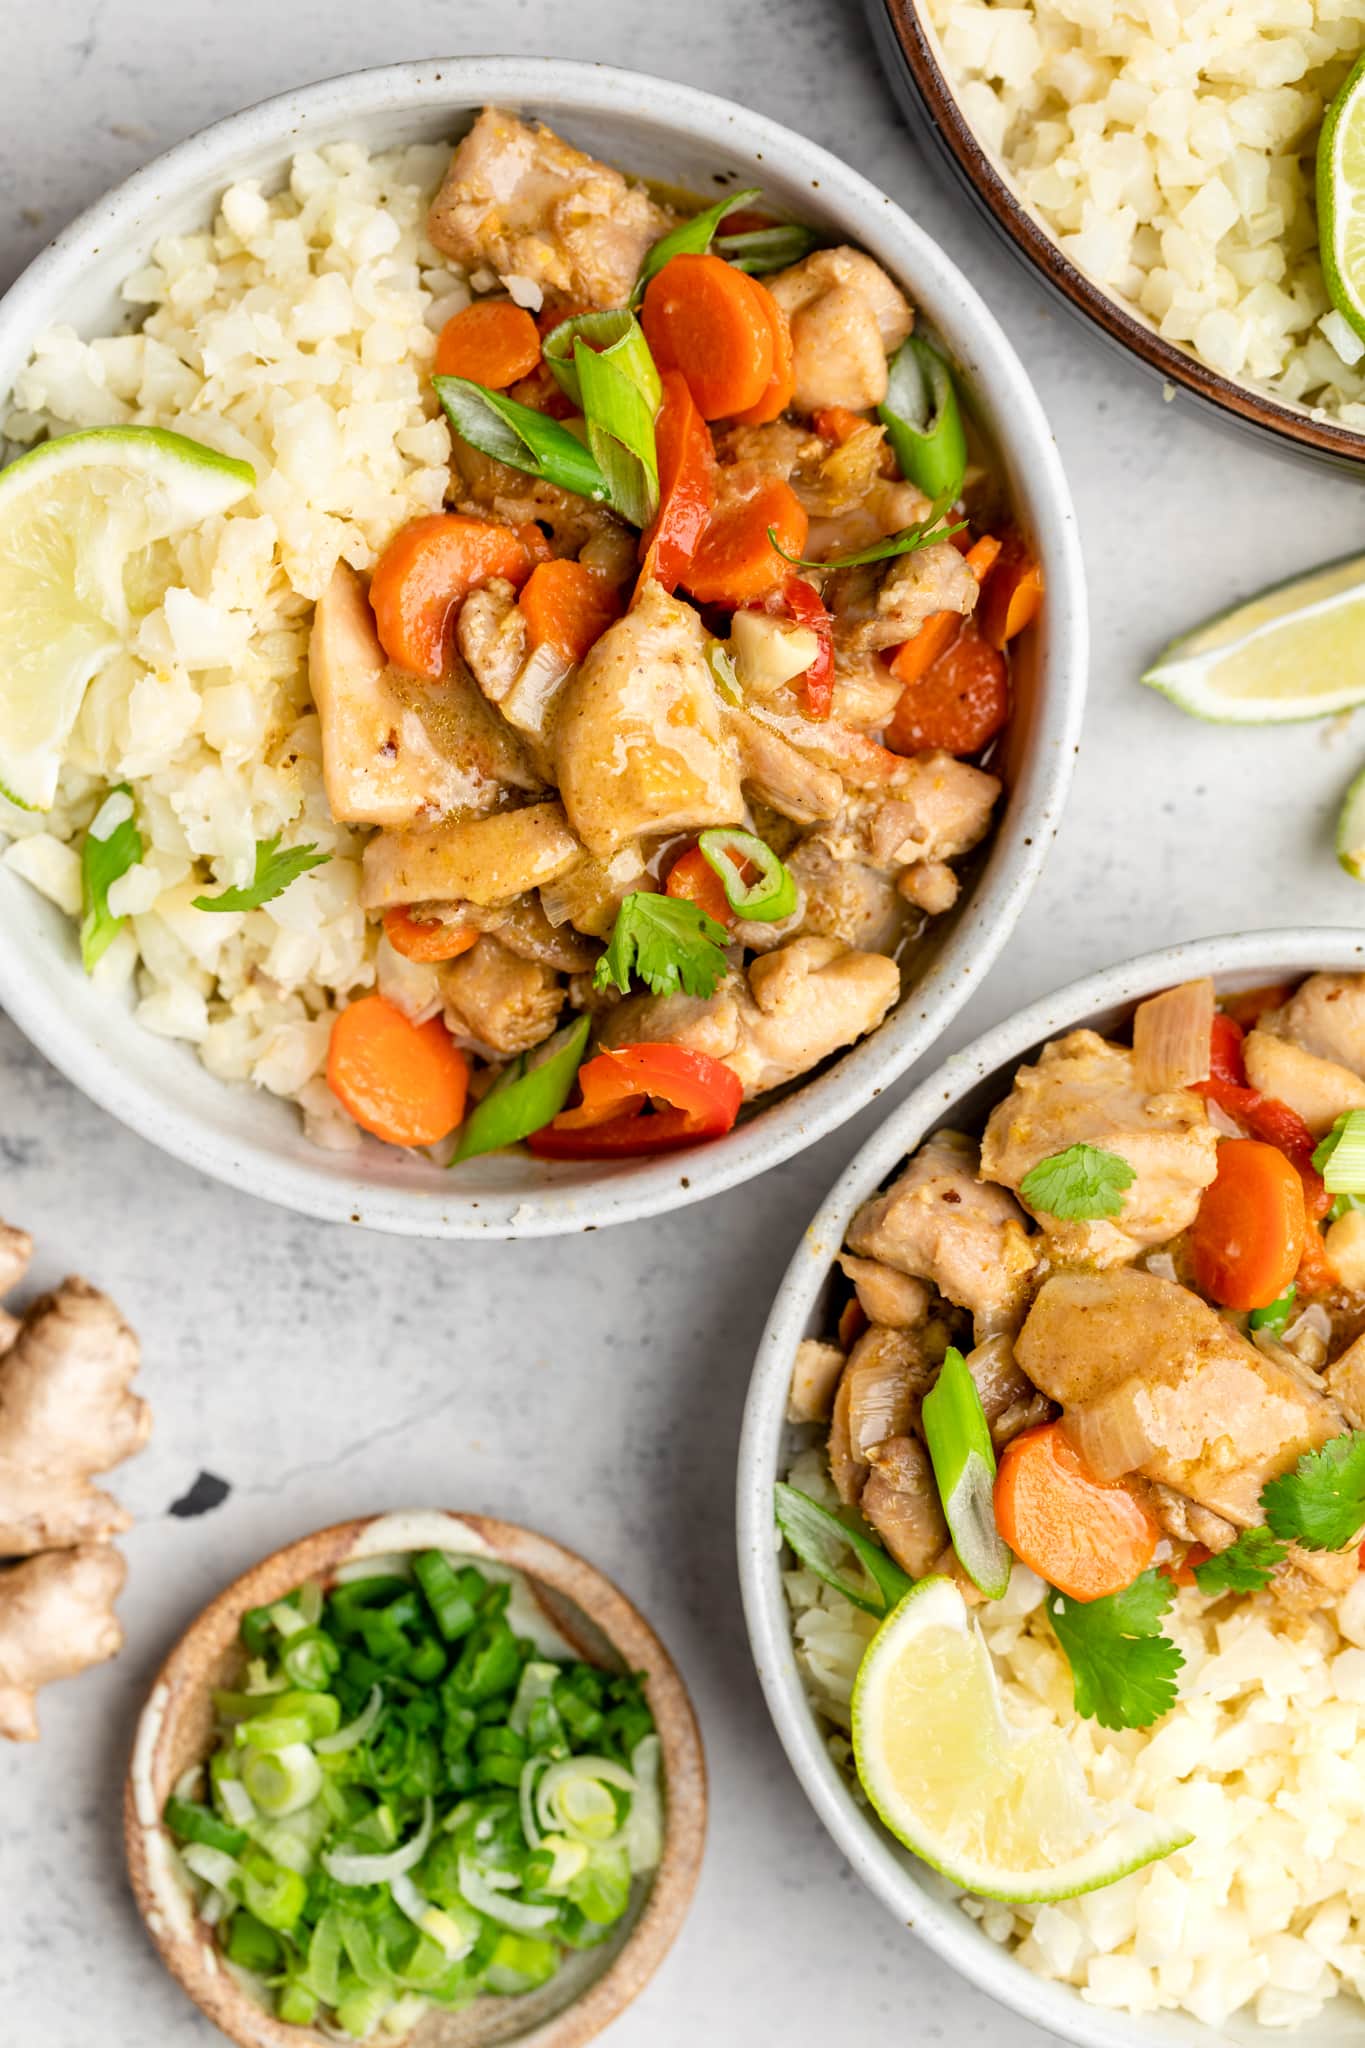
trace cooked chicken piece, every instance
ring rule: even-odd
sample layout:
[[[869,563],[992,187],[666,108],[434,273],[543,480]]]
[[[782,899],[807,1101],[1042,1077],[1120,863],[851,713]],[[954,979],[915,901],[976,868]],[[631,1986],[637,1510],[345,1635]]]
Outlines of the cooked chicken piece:
[[[1227,1548],[1236,1540],[1237,1530],[1233,1524],[1166,1486],[1156,1482],[1148,1482],[1141,1488],[1141,1497],[1165,1532],[1177,1541],[1191,1546],[1199,1544],[1215,1554]]]
[[[462,663],[456,660],[440,684],[410,675],[390,666],[379,642],[364,585],[355,572],[340,562],[315,608],[309,651],[310,688],[319,713],[325,781],[330,808],[337,821],[395,826],[430,820],[454,810],[479,811],[496,808],[511,787],[529,791],[544,785],[515,737],[479,695]]]
[[[1318,973],[1305,980],[1283,1008],[1260,1018],[1260,1029],[1288,1040],[1320,1058],[1346,1068],[1360,1076],[1365,1076],[1365,974]]]
[[[582,850],[558,802],[548,801],[477,818],[454,818],[432,828],[377,832],[364,848],[361,905],[370,911],[416,902],[464,899],[480,905],[501,905],[566,873],[581,857]]]
[[[578,556],[606,540],[616,556],[627,543],[633,550],[634,540],[630,532],[608,507],[490,458],[456,435],[452,442],[454,509],[514,526],[536,524],[547,531],[552,552],[558,556]]]
[[[757,426],[734,425],[717,429],[713,436],[718,460],[722,465],[746,466],[797,485],[815,481],[829,452],[829,442],[809,430],[784,419]]]
[[[897,889],[902,898],[931,916],[943,915],[954,906],[960,891],[959,879],[953,869],[941,860],[918,861],[903,870],[897,879]]]
[[[823,834],[817,831],[802,838],[786,863],[801,889],[803,902],[801,930],[837,939],[854,948],[892,954],[905,922],[904,904],[889,876],[863,862],[839,859],[833,854]]]
[[[1328,1259],[1340,1287],[1352,1292],[1365,1291],[1365,1211],[1348,1210],[1330,1224],[1325,1234],[1324,1243]]]
[[[844,1252],[839,1260],[842,1271],[854,1285],[859,1303],[869,1322],[893,1329],[911,1329],[923,1323],[929,1314],[930,1292],[925,1283],[876,1260],[859,1258]]]
[[[613,1005],[603,1013],[598,1035],[605,1046],[650,1042],[674,1044],[727,1061],[739,1043],[741,1003],[747,996],[743,976],[732,972],[709,999],[680,994],[658,996],[634,994]]]
[[[880,733],[890,721],[905,687],[884,662],[871,655],[850,655],[841,653],[836,658],[836,669],[832,695],[831,718],[855,733]]]
[[[499,577],[471,593],[461,606],[457,627],[457,643],[462,656],[487,700],[500,706],[514,686],[527,657],[528,639],[525,619],[518,606],[514,585]]]
[[[1247,1074],[1253,1087],[1286,1103],[1302,1117],[1315,1137],[1325,1135],[1339,1114],[1365,1106],[1365,1081],[1347,1067],[1308,1051],[1289,1040],[1258,1028],[1250,1032],[1243,1043]]]
[[[739,1042],[727,1062],[743,1081],[746,1101],[803,1074],[830,1055],[876,1028],[900,995],[900,974],[895,962],[879,954],[851,950],[834,939],[812,936],[798,938],[751,961],[748,974],[749,1000],[741,1005]]]
[[[1276,1569],[1270,1581],[1270,1589],[1282,1605],[1292,1613],[1304,1614],[1325,1606],[1333,1606],[1356,1584],[1360,1571],[1357,1541],[1339,1552],[1314,1552],[1292,1544],[1285,1558]]]
[[[1045,1279],[1015,1345],[1017,1360],[1035,1386],[1065,1407],[1064,1424],[1087,1455],[1091,1444],[1078,1420],[1100,1410],[1115,1443],[1123,1442],[1125,1456],[1110,1462],[1104,1476],[1117,1477],[1116,1463],[1169,1487],[1241,1527],[1262,1522],[1261,1487],[1343,1429],[1341,1412],[1306,1372],[1292,1372],[1250,1343],[1192,1291],[1144,1271],[1126,1268],[1103,1272],[1067,1272]]]
[[[670,218],[639,186],[628,184],[620,172],[572,147],[543,125],[533,128],[497,108],[487,107],[457,147],[428,217],[428,234],[435,247],[469,268],[489,268],[503,278],[520,277],[581,307],[614,307],[627,302],[646,250],[669,228]]]
[[[566,974],[584,973],[594,965],[599,949],[581,937],[570,923],[556,926],[549,922],[538,895],[528,894],[494,915],[497,921],[490,926],[504,947],[522,958]]]
[[[838,1346],[813,1339],[803,1339],[798,1345],[787,1405],[787,1420],[794,1424],[809,1422],[828,1422],[831,1417],[834,1399],[845,1365],[845,1355]]]
[[[838,817],[843,803],[844,787],[836,771],[815,764],[768,724],[748,710],[726,704],[722,706],[723,724],[736,747],[744,794],[801,825]]]
[[[881,1539],[890,1555],[911,1577],[920,1578],[931,1570],[949,1538],[929,1457],[919,1440],[902,1434],[875,1446],[870,1453],[870,1469],[861,1493],[860,1510]]]
[[[506,1057],[528,1051],[554,1032],[567,990],[552,968],[516,955],[492,935],[485,935],[469,950],[441,968],[439,978],[445,1002],[445,1022],[456,1042],[482,1053]]]
[[[897,646],[915,637],[927,617],[946,611],[968,616],[976,605],[981,587],[969,566],[951,542],[942,542],[895,559],[871,595],[859,570],[839,571],[832,580],[825,600],[833,615],[836,645],[858,654]]]
[[[927,1140],[885,1194],[872,1198],[856,1215],[846,1237],[850,1250],[930,1282],[950,1301],[972,1312],[977,1339],[1016,1328],[1023,1311],[1028,1282],[1037,1258],[1020,1209],[1010,1194],[977,1179],[978,1151],[974,1140],[953,1131],[939,1131]]]
[[[600,636],[560,697],[555,726],[557,778],[567,815],[590,853],[605,859],[639,835],[737,822],[744,812],[736,750],[726,737],[705,648],[708,637],[696,611],[651,581],[632,610]]]
[[[832,1480],[841,1499],[846,1505],[857,1506],[869,1471],[868,1462],[855,1454],[851,1444],[849,1417],[851,1384],[846,1370],[841,1378],[834,1399],[827,1450]]]
[[[849,247],[818,250],[798,264],[766,281],[789,321],[793,348],[796,409],[809,413],[826,406],[841,405],[853,410],[866,410],[885,400],[888,383],[888,357],[912,331],[913,313],[902,292],[870,257]]]
[[[1025,1429],[1047,1420],[1052,1411],[1046,1396],[1039,1394],[1015,1361],[1011,1337],[1003,1333],[986,1338],[969,1353],[965,1361],[977,1388],[994,1447],[998,1450]]]
[[[1166,1242],[1193,1222],[1202,1191],[1215,1178],[1217,1138],[1202,1098],[1187,1089],[1149,1095],[1136,1081],[1133,1052],[1080,1029],[1046,1045],[1037,1063],[1018,1068],[1011,1093],[991,1113],[982,1147],[982,1170],[989,1178],[1017,1191],[1034,1165],[1079,1143],[1125,1158],[1137,1176],[1122,1195],[1122,1210],[1116,1218],[1069,1222],[1036,1207],[1053,1259],[1108,1265],[1132,1258],[1140,1247]]]
[[[921,521],[929,509],[930,501],[915,486],[901,479],[877,478],[861,499],[836,511],[812,510],[805,549],[808,559],[826,559],[864,549]],[[814,491],[794,485],[802,501],[827,497],[823,489]]]
[[[872,1447],[891,1437],[906,1434],[918,1416],[920,1399],[934,1378],[917,1335],[910,1331],[873,1324],[858,1337],[849,1355],[844,1377],[849,1389],[847,1413],[850,1447],[856,1459],[867,1459]]]
[[[651,893],[659,886],[647,871],[639,844],[630,844],[605,863],[586,855],[541,897],[551,923],[569,922],[579,932],[602,939],[609,938],[623,899],[629,893]]]
[[[838,826],[826,835],[837,856],[863,859],[884,870],[954,859],[976,847],[989,831],[993,807],[1002,787],[998,777],[937,750],[901,760],[884,786],[884,795],[850,795]]]
[[[1353,1428],[1365,1431],[1365,1334],[1361,1334],[1326,1368],[1322,1376],[1324,1389],[1342,1411]]]

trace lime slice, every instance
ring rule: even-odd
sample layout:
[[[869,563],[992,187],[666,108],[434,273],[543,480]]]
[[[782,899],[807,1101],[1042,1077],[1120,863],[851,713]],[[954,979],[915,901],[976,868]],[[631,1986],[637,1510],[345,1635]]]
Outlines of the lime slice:
[[[988,1651],[955,1584],[942,1577],[921,1580],[882,1625],[863,1656],[852,1699],[854,1753],[860,1780],[882,1821],[907,1847],[963,1889],[1012,1902],[1057,1900],[1100,1888],[1183,1845],[1192,1838],[1145,1812],[1096,1806],[1062,1731],[1053,1725],[1027,1734],[1010,1729],[1003,1716]]]
[[[1356,880],[1365,880],[1365,769],[1361,769],[1349,786],[1338,817],[1336,837],[1337,858],[1342,868]]]
[[[1365,339],[1365,61],[1363,57],[1354,67],[1327,112],[1318,140],[1316,178],[1318,223],[1321,259],[1329,294],[1335,306],[1360,336]]]
[[[1141,679],[1190,714],[1211,721],[1252,724],[1290,722],[1337,714],[1365,702],[1365,557],[1356,556],[1273,587],[1169,643]]]
[[[141,615],[158,604],[175,572],[165,543],[239,501],[256,484],[252,467],[175,433],[142,426],[81,431],[42,443],[0,474],[0,790],[26,808],[47,809],[54,801],[63,754],[90,680],[128,643]]]

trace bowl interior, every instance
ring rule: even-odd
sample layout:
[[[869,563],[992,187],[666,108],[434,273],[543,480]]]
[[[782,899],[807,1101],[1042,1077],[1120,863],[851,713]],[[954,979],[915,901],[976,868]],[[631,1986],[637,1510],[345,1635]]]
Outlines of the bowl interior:
[[[1365,967],[1365,946],[1355,933],[1323,930],[1298,934],[1256,934],[1193,943],[1107,970],[1042,1001],[969,1046],[915,1091],[852,1162],[815,1218],[782,1283],[761,1344],[747,1405],[739,1460],[738,1501],[740,1570],[751,1645],[776,1729],[807,1795],[841,1849],[877,1897],[965,1975],[1014,2010],[1084,2048],[1149,2048],[1156,2042],[1207,2048],[1220,2041],[1250,2044],[1287,2037],[1239,2017],[1217,2031],[1183,2015],[1130,2016],[1089,2005],[1070,1986],[1046,1981],[1023,1967],[960,1909],[955,1888],[904,1848],[854,1796],[826,1747],[828,1728],[810,1704],[797,1666],[772,1520],[772,1487],[817,1432],[786,1422],[786,1399],[795,1349],[801,1338],[827,1336],[834,1302],[834,1262],[855,1209],[895,1176],[907,1154],[943,1125],[977,1133],[993,1105],[1009,1092],[1014,1071],[1059,1032],[1087,1025],[1103,1034],[1124,1026],[1141,997],[1188,978],[1212,973],[1220,990],[1233,991],[1296,978],[1318,970]],[[1331,2048],[1360,2036],[1359,2008],[1349,1999],[1337,1999],[1322,2018],[1291,2036],[1307,2048]]]
[[[1017,661],[1018,703],[999,768],[1009,790],[989,852],[953,913],[935,922],[907,997],[874,1037],[689,1159],[549,1166],[515,1154],[474,1160],[453,1177],[421,1155],[402,1155],[366,1137],[357,1152],[322,1152],[304,1137],[294,1108],[262,1091],[215,1081],[185,1044],[156,1038],[135,1021],[129,1005],[95,991],[80,969],[73,926],[50,904],[0,867],[0,1000],[50,1059],[111,1112],[196,1167],[312,1214],[426,1235],[541,1235],[654,1212],[736,1183],[833,1127],[925,1050],[1002,945],[1045,856],[1070,771],[1085,676],[1085,610],[1074,518],[1049,431],[1010,346],[964,280],[891,202],[831,158],[772,124],[708,95],[596,66],[475,58],[399,66],[308,88],[221,123],[154,163],[69,229],[0,303],[0,393],[8,392],[38,333],[61,321],[90,336],[128,324],[119,287],[162,235],[202,229],[227,183],[249,177],[278,189],[295,151],[349,138],[374,149],[457,138],[488,100],[563,127],[574,141],[639,174],[704,195],[741,182],[761,184],[780,208],[868,248],[902,279],[963,367],[1022,523],[1041,549],[1051,594],[1040,626],[1024,636]]]
[[[166,1964],[191,1996],[232,2039],[253,2048],[326,2048],[327,2034],[283,2025],[265,2012],[240,1974],[225,1964],[210,1931],[197,1918],[159,1816],[179,1777],[211,1752],[214,1730],[212,1691],[240,1683],[245,1661],[237,1632],[246,1609],[280,1599],[307,1578],[322,1582],[405,1565],[405,1553],[433,1546],[463,1554],[492,1576],[521,1575],[512,1610],[514,1627],[534,1636],[547,1654],[578,1657],[613,1671],[644,1670],[661,1743],[666,1818],[664,1855],[656,1871],[635,1881],[628,1910],[601,1946],[569,1954],[554,1980],[521,1998],[484,1997],[459,2012],[430,2011],[407,2038],[418,2048],[492,2048],[517,2041],[531,2048],[574,2048],[592,2038],[641,1988],[679,1931],[699,1870],[704,1838],[706,1793],[700,1738],[683,1683],[658,1638],[624,1597],[585,1561],[530,1531],[483,1517],[413,1512],[336,1525],[274,1554],[230,1585],[185,1632],[159,1674],[139,1723],[125,1799],[125,1838],[135,1896]]]

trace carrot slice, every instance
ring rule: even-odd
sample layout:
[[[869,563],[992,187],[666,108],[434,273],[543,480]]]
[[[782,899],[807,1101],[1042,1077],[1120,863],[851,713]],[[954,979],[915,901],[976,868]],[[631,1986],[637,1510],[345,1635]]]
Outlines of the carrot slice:
[[[405,908],[395,906],[385,911],[383,918],[384,932],[394,950],[407,959],[428,964],[450,961],[474,946],[480,934],[476,928],[449,924],[438,920],[421,922]]]
[[[661,501],[655,520],[641,537],[641,585],[652,577],[670,594],[675,590],[706,529],[715,500],[716,464],[711,434],[696,405],[682,372],[670,369],[662,374],[663,400],[655,425]]]
[[[1197,1288],[1222,1306],[1241,1311],[1265,1307],[1283,1293],[1298,1271],[1307,1243],[1308,1226],[1302,1180],[1293,1163],[1274,1145],[1255,1139],[1224,1139],[1218,1145],[1216,1178],[1204,1191],[1190,1236],[1191,1267]]]
[[[684,374],[700,412],[706,420],[733,417],[760,403],[774,376],[774,333],[765,307],[743,274],[711,254],[683,254],[671,258],[647,285],[639,318],[659,371],[678,369]]]
[[[373,993],[360,998],[338,1013],[331,1031],[326,1076],[331,1090],[358,1124],[387,1142],[404,1146],[418,1146],[437,1142],[457,1126],[464,1113],[469,1068],[464,1053],[454,1046],[439,1017],[417,1027],[381,996]]]
[[[1043,592],[1041,569],[1017,534],[1010,534],[996,553],[1001,556],[983,595],[979,616],[981,631],[990,644],[1001,649],[1030,623],[1038,612]]]
[[[464,377],[492,389],[503,390],[534,371],[541,358],[541,341],[536,322],[528,311],[508,301],[482,300],[467,306],[446,322],[439,335],[435,361],[435,374]]]
[[[963,623],[962,614],[946,611],[933,614],[924,621],[914,638],[902,643],[891,658],[889,665],[898,679],[907,685],[916,681],[934,665],[955,641]],[[965,559],[980,585],[987,576],[1001,553],[1002,543],[986,534],[973,543],[965,552]]]
[[[674,862],[668,873],[664,892],[671,897],[692,902],[718,923],[729,928],[736,922],[720,879],[698,847],[694,845]]]
[[[995,1517],[1001,1536],[1020,1560],[1067,1597],[1086,1602],[1117,1592],[1132,1583],[1152,1562],[1161,1532],[1133,1492],[1122,1481],[1100,1482],[1085,1464],[1057,1422],[1026,1431],[1008,1444],[1001,1457],[994,1490]]]
[[[1005,657],[968,626],[921,678],[904,690],[884,736],[885,745],[904,755],[938,748],[958,756],[978,752],[1003,728],[1009,717],[1009,693]]]
[[[813,422],[817,436],[841,446],[847,442],[858,429],[869,423],[868,416],[841,405],[817,408],[813,416]]]
[[[520,594],[519,608],[526,623],[531,646],[552,643],[567,659],[580,663],[602,632],[619,616],[622,608],[617,590],[601,575],[583,563],[568,559],[555,559],[535,567]]]
[[[419,517],[402,528],[383,552],[372,577],[370,596],[378,637],[389,660],[402,669],[438,681],[444,672],[449,617],[473,588],[497,576],[520,586],[532,569],[532,553],[524,538],[510,527],[459,514],[438,513]]]
[[[682,579],[686,590],[701,603],[737,608],[761,599],[784,584],[791,568],[768,539],[770,526],[787,555],[801,556],[808,533],[808,516],[790,486],[779,478],[763,476],[746,495],[719,505]]]
[[[794,357],[792,340],[786,315],[774,297],[759,280],[747,276],[743,279],[754,295],[770,328],[773,345],[773,371],[766,387],[755,403],[734,415],[737,424],[758,425],[776,420],[791,403],[795,389]]]

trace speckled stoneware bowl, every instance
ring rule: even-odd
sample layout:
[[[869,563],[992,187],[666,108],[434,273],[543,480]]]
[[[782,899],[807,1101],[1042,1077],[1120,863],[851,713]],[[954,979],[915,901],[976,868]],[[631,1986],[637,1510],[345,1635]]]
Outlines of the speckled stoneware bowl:
[[[246,1609],[278,1600],[309,1578],[325,1583],[361,1559],[378,1565],[413,1551],[434,1548],[467,1555],[471,1562],[512,1568],[525,1583],[514,1595],[513,1620],[522,1632],[535,1634],[548,1653],[577,1656],[608,1668],[643,1672],[661,1744],[665,1815],[663,1856],[655,1873],[637,1882],[628,1913],[606,1944],[571,1956],[551,1983],[520,1998],[485,1997],[460,2012],[431,2011],[391,2048],[580,2048],[611,2022],[642,1989],[674,1941],[688,1910],[703,1855],[707,1800],[704,1758],[695,1717],[679,1672],[650,1626],[614,1585],[576,1554],[516,1524],[429,1509],[364,1518],[326,1528],[272,1554],[228,1586],[182,1635],[155,1680],[139,1720],[124,1795],[125,1847],[136,1902],[165,1964],[204,2013],[240,2048],[333,2048],[338,2036],[282,2023],[266,2012],[222,1955],[211,1930],[196,1918],[190,1891],[159,1816],[179,1775],[206,1756],[212,1744],[211,1691],[240,1677],[239,1624]]]
[[[546,119],[578,143],[636,172],[704,195],[726,185],[760,185],[778,207],[865,247],[899,278],[950,347],[994,440],[1015,505],[1042,558],[1049,595],[1039,622],[1018,642],[1016,709],[995,765],[1008,787],[997,830],[952,915],[936,921],[907,994],[876,1034],[715,1141],[686,1154],[621,1163],[547,1164],[523,1154],[478,1158],[452,1173],[368,1139],[356,1153],[322,1152],[306,1142],[293,1109],[267,1093],[216,1081],[185,1047],[144,1031],[126,1008],[95,993],[81,971],[72,924],[11,874],[0,869],[0,1002],[51,1062],[102,1106],[178,1158],[247,1191],[317,1216],[428,1237],[531,1236],[579,1230],[664,1212],[754,1177],[836,1127],[925,1053],[992,964],[1019,916],[1057,828],[1077,743],[1087,670],[1086,603],[1075,519],[1050,427],[1010,343],[980,297],[907,215],[831,155],[749,109],[682,86],[601,66],[520,57],[434,60],[362,72],[286,94],[215,125],[155,161],[69,227],[0,302],[0,397],[9,390],[37,335],[59,321],[89,333],[115,331],[127,317],[118,289],[163,233],[202,229],[224,187],[243,176],[278,184],[294,151],[347,137],[377,148],[458,136],[485,102]]]
[[[1299,2048],[1343,2048],[1362,2039],[1359,2005],[1341,1998],[1320,2021],[1292,2033],[1239,2018],[1217,2030],[1180,2015],[1129,2016],[1090,2005],[1071,1987],[1035,1976],[961,1911],[951,1885],[900,1845],[853,1793],[825,1747],[827,1730],[809,1704],[796,1663],[790,1617],[781,1583],[781,1552],[773,1521],[773,1487],[813,1433],[787,1424],[786,1404],[796,1346],[803,1337],[828,1334],[833,1266],[855,1210],[896,1174],[907,1155],[941,1125],[979,1132],[993,1106],[1009,1091],[1015,1071],[1050,1038],[1074,1028],[1114,1031],[1146,995],[1209,974],[1223,992],[1272,984],[1318,970],[1365,970],[1365,935],[1326,927],[1201,939],[1106,969],[1030,1006],[955,1055],[913,1092],[850,1163],[808,1228],[780,1286],[763,1335],[746,1404],[738,1471],[738,1551],[743,1601],[753,1656],[775,1727],[802,1788],[838,1847],[874,1896],[960,1972],[1003,2004],[1079,2048],[1254,2048],[1292,2041]]]
[[[926,134],[982,212],[1017,254],[1073,311],[1156,378],[1197,400],[1211,415],[1288,453],[1300,453],[1341,466],[1365,465],[1365,434],[1276,396],[1257,386],[1224,376],[1161,334],[1148,318],[1072,264],[1050,232],[1022,202],[994,155],[983,146],[965,115],[943,61],[937,33],[919,0],[867,0],[868,18],[883,62],[915,135]]]

